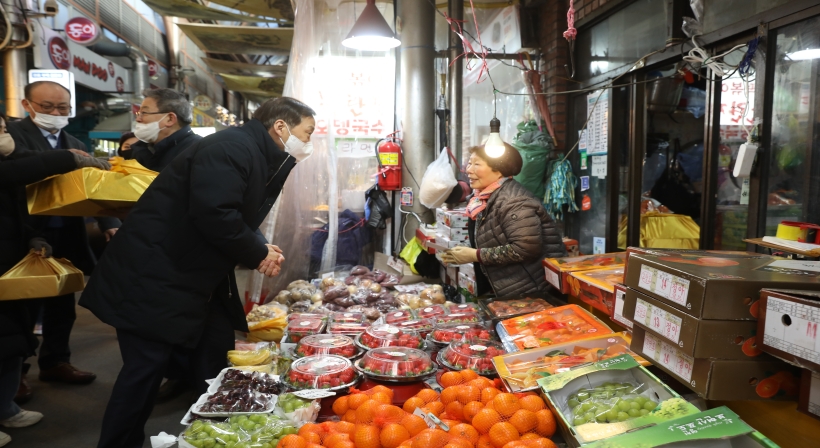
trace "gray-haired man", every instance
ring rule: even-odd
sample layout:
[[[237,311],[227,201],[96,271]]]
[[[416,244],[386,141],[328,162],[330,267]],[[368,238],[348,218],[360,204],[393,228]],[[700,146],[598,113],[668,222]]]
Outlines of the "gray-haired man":
[[[140,164],[155,171],[161,171],[174,160],[176,156],[202,138],[191,131],[192,111],[190,103],[184,95],[172,89],[157,89],[144,92],[145,98],[142,102],[137,116],[134,135],[141,141],[131,146],[130,153],[126,152],[125,158],[137,160]]]

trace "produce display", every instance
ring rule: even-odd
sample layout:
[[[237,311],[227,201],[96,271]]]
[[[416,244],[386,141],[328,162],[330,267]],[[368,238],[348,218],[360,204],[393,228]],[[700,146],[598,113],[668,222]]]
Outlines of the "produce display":
[[[480,322],[480,318],[477,314],[469,312],[461,312],[455,313],[435,317],[436,324],[455,323],[463,324],[468,323],[475,323]]]
[[[446,301],[446,297],[444,294],[442,285],[433,285],[423,289],[416,294],[406,293],[399,294],[396,298],[399,303],[414,310],[422,308],[430,307],[435,304],[444,304]]]
[[[259,393],[276,395],[282,392],[282,385],[270,375],[258,372],[247,372],[235,369],[228,369],[216,379],[219,381],[217,392],[221,392],[245,389],[250,389]]]
[[[356,312],[332,312],[329,318],[330,322],[343,323],[361,323],[368,321],[364,313]]]
[[[216,422],[204,420],[196,420],[186,429],[181,438],[180,446],[184,448],[183,442],[196,448],[226,447],[239,448],[275,448],[279,443],[280,439],[288,435],[296,434],[298,430],[292,423],[272,415],[259,414],[247,416],[243,415],[230,417],[226,422]]]
[[[488,302],[486,306],[492,316],[496,318],[504,318],[537,312],[552,308],[552,305],[539,298],[523,298],[525,299],[504,300],[506,301],[496,300]]]
[[[372,375],[382,379],[409,379],[423,376],[433,372],[435,368],[429,356],[426,352],[416,349],[401,347],[389,347],[369,350],[360,361],[361,370],[366,374]]]
[[[313,319],[309,319],[291,321],[288,325],[287,331],[290,342],[298,343],[303,338],[307,336],[321,333],[324,329],[326,321]]]
[[[474,323],[465,324],[457,323],[441,323],[436,325],[430,336],[431,341],[441,344],[448,344],[454,341],[458,341],[464,338],[470,339],[474,338],[487,340],[491,339],[491,332],[485,326]]]
[[[229,363],[234,366],[260,366],[269,364],[274,360],[274,355],[270,348],[261,348],[263,349],[251,350],[236,350],[228,351],[227,356]]]
[[[447,314],[448,310],[444,306],[436,304],[432,306],[417,310],[417,314],[419,318],[423,318],[423,319],[435,317],[441,315]]]
[[[289,414],[306,407],[312,403],[312,400],[302,398],[290,393],[280,394],[277,404],[277,407],[281,408],[284,413]]]
[[[343,335],[354,336],[359,335],[365,332],[370,325],[370,323],[343,323],[331,322],[327,328],[327,333],[332,334],[338,334]]]
[[[357,355],[358,351],[352,339],[346,336],[336,335],[318,334],[304,337],[299,342],[295,350],[295,354],[300,357],[319,355],[337,355],[347,358],[351,358]]]
[[[196,412],[199,414],[209,414],[266,412],[272,410],[272,403],[269,395],[256,392],[249,387],[239,389],[233,389],[212,394],[207,397],[206,402],[198,407]]]
[[[350,360],[337,355],[319,355],[301,358],[293,362],[284,377],[287,384],[296,390],[309,389],[339,389],[352,385],[358,379]]]
[[[287,316],[288,323],[295,321],[310,320],[326,320],[327,316],[323,314],[311,313],[292,313]]]
[[[586,311],[575,305],[566,305],[502,321],[501,324],[508,334],[511,341],[521,350],[547,346],[591,337],[603,334],[609,334],[613,331]]]
[[[422,338],[426,337],[429,332],[433,330],[434,322],[430,319],[415,319],[396,324],[394,325],[404,331],[409,330],[417,332]]]
[[[399,311],[391,312],[385,315],[385,323],[393,325],[404,322],[409,321],[415,318],[415,316],[413,312],[409,310],[403,310]]]
[[[571,410],[571,415],[566,415],[576,427],[586,423],[616,423],[647,415],[657,407],[658,403],[640,394],[641,386],[629,383],[615,383],[607,382],[593,388],[583,388],[570,395],[566,405]],[[668,405],[674,405],[667,400]]]
[[[277,304],[268,304],[260,306],[255,304],[251,310],[246,316],[246,320],[250,323],[266,321],[283,317],[287,315],[287,310]]]
[[[450,308],[450,312],[461,313],[467,313],[471,312],[480,315],[482,312],[478,305],[474,303],[469,303],[465,304],[451,304],[449,308]]]
[[[303,280],[297,280],[289,284],[286,289],[281,291],[273,298],[272,302],[278,303],[287,307],[290,313],[308,310],[312,304],[321,304],[325,297],[323,293],[310,283]]]
[[[356,266],[348,277],[343,280],[332,278],[322,279],[320,286],[325,295],[323,307],[331,311],[345,311],[351,307],[365,305],[381,311],[388,311],[399,306],[395,297],[388,289],[398,284],[399,278],[377,270],[371,271],[365,266]]]
[[[383,324],[369,327],[364,333],[359,336],[359,341],[366,349],[370,349],[384,347],[397,347],[399,346],[411,348],[423,348],[424,344],[423,340],[417,333],[407,330],[402,330],[397,327],[392,325]]]
[[[482,375],[495,375],[496,373],[492,362],[492,358],[502,355],[506,352],[500,344],[486,339],[464,339],[466,340],[452,342],[446,349],[439,353],[441,360],[445,366],[453,370],[461,370],[470,369]]]

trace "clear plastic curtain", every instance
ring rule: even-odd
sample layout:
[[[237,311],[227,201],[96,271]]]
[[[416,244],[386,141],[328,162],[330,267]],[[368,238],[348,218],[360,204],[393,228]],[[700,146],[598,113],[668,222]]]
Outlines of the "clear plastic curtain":
[[[373,148],[377,140],[393,130],[393,105],[395,78],[395,60],[393,52],[364,56],[360,53],[346,52],[341,44],[365,5],[365,1],[317,0],[295,0],[296,12],[293,43],[283,95],[297,98],[316,110],[317,129],[312,137],[314,152],[311,157],[298,164],[291,173],[280,197],[260,229],[268,240],[282,249],[286,259],[279,277],[266,279],[254,271],[248,278],[248,295],[256,298],[274,295],[292,281],[311,277],[312,272],[327,270],[336,266],[340,240],[349,229],[340,229],[340,213],[364,217],[364,192],[373,184],[378,165]],[[392,5],[379,3],[378,7],[389,23],[394,22]],[[323,247],[316,248],[316,234],[327,232]],[[317,254],[322,257],[317,266]]]

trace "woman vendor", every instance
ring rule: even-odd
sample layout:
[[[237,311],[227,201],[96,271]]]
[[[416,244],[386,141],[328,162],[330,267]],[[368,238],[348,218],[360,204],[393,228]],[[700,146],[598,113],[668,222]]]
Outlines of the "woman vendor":
[[[566,251],[559,231],[539,200],[512,177],[520,172],[523,162],[519,152],[510,145],[505,144],[505,151],[501,156],[493,158],[487,155],[483,146],[473,147],[466,171],[473,193],[468,203],[470,247],[458,247],[448,250],[443,256],[444,261],[451,264],[476,263],[477,296],[493,291],[497,296],[513,296],[546,292],[548,287],[541,263],[544,258],[566,256]]]

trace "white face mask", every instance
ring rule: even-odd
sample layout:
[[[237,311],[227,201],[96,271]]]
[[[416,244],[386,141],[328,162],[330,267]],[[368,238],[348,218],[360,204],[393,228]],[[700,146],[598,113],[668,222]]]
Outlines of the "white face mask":
[[[57,131],[62,129],[67,126],[69,117],[65,116],[45,114],[45,113],[34,113],[36,114],[31,120],[39,127],[48,131]]]
[[[134,135],[140,140],[147,143],[154,143],[157,139],[161,129],[159,123],[169,114],[165,114],[160,120],[154,122],[148,123],[135,123]]]
[[[286,126],[290,135],[286,143],[280,136],[280,140],[283,144],[286,152],[295,158],[299,162],[300,162],[307,158],[312,154],[313,150],[312,142],[305,143],[293,135],[286,123]]]
[[[15,143],[11,135],[7,133],[2,133],[4,134],[0,134],[0,156],[7,156],[13,152],[15,148]]]

